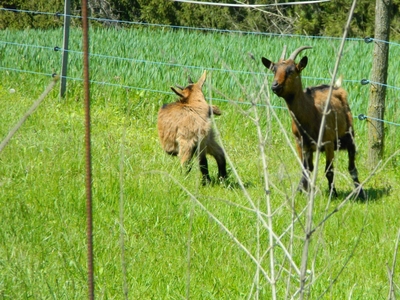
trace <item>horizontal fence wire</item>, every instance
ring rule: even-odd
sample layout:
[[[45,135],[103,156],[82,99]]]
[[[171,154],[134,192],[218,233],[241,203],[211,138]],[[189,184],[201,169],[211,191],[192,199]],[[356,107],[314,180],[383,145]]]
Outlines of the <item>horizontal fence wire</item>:
[[[220,29],[157,24],[101,18],[97,18],[89,17],[89,20],[98,22],[142,26],[200,31],[224,33],[230,33],[244,35],[258,35],[274,37],[290,37],[312,39],[319,39],[340,40],[340,37],[315,36],[311,36],[291,34],[282,34],[262,32],[257,32],[234,30],[226,30]],[[242,74],[258,76],[272,76],[271,74],[260,72],[255,72],[218,68],[207,68],[182,64],[131,58],[95,53],[90,53],[90,57],[94,57],[102,59],[109,59],[113,60],[149,64],[163,66],[176,67],[190,69],[197,69],[230,73],[235,74]],[[0,40],[0,46],[4,45],[18,47],[34,48],[62,53],[64,51],[72,54],[83,55],[83,52],[78,50],[65,50],[58,46],[46,46],[24,43],[5,41]],[[126,85],[104,81],[90,80],[92,84],[116,87],[141,91],[170,95],[174,95],[174,93],[165,91],[137,86]],[[6,11],[16,13],[24,13],[34,15],[45,15],[54,16],[59,18],[68,16],[77,19],[83,18],[78,15],[69,15],[59,12],[47,12],[5,8],[0,8],[0,11]],[[383,86],[395,90],[400,90],[400,87],[372,81],[365,79],[345,79],[344,82],[365,85],[370,84]],[[13,68],[0,66],[0,70],[13,72],[17,72],[37,75],[49,77],[54,77],[55,73],[36,72],[31,70],[24,70]],[[400,44],[393,42],[380,40],[369,37],[363,38],[345,38],[349,41],[356,41],[368,43],[376,42],[385,43],[395,46],[399,46]],[[400,126],[399,123],[373,118],[364,114],[360,114],[353,117],[359,120],[374,120],[395,126]],[[220,102],[231,102],[243,105],[255,105],[252,102],[240,101],[213,97],[209,100]],[[328,81],[332,78],[312,77],[308,76],[302,76],[302,78],[317,81]],[[65,76],[66,79],[76,81],[83,81],[83,78],[75,77]],[[286,107],[278,106],[271,106],[272,108],[281,109],[287,109]],[[255,104],[258,106],[264,106],[267,104]]]
[[[172,25],[150,23],[134,21],[128,21],[122,20],[101,18],[89,17],[89,20],[93,21],[102,22],[131,25],[136,25],[154,27],[158,27],[176,29],[184,29],[202,31],[207,31],[225,33],[235,33],[249,35],[264,35],[268,36],[291,37],[295,37],[315,39],[320,39],[341,40],[341,37],[316,36],[308,35],[301,35],[293,34],[275,33],[261,32],[236,30],[220,29],[213,28],[195,27]],[[67,16],[76,19],[82,19],[81,15],[67,15],[63,13],[59,12],[52,12],[54,13],[37,11],[21,10],[6,8],[0,8],[0,11],[9,11],[17,13],[22,12],[20,13],[37,14],[52,15],[58,17],[65,17]],[[387,41],[379,40],[373,38],[368,37],[364,38],[346,38],[346,40],[351,41],[366,41],[370,42],[375,41],[392,44],[398,46],[400,45],[400,44]]]

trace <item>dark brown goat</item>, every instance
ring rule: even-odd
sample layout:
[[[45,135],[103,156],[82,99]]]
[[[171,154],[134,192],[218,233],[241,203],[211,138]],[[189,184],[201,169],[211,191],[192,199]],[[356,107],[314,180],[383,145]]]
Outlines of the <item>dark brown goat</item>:
[[[272,84],[272,91],[278,96],[284,98],[292,117],[292,131],[295,136],[297,149],[299,155],[303,163],[303,175],[298,188],[309,191],[309,181],[305,172],[312,172],[314,168],[313,161],[313,154],[316,150],[318,137],[324,108],[329,94],[330,85],[322,85],[306,88],[303,92],[301,77],[302,70],[307,66],[308,60],[306,55],[296,65],[295,60],[300,52],[311,47],[307,46],[303,46],[295,50],[288,59],[285,59],[286,49],[286,45],[279,60],[276,64],[262,56],[262,63],[266,67],[274,72],[274,80]],[[348,104],[346,91],[340,87],[340,79],[333,88],[326,118],[326,122],[323,134],[321,151],[325,151],[326,157],[326,163],[325,172],[330,189],[336,197],[337,193],[334,184],[334,171],[333,162],[336,149],[347,150],[349,159],[348,169],[356,187],[359,187],[358,173],[355,164],[356,149],[354,139],[353,121],[351,112]],[[360,186],[359,197],[365,198],[365,194]]]
[[[218,167],[218,175],[219,179],[225,178],[227,174],[226,169],[226,161],[224,151],[215,140],[214,133],[211,122],[211,114],[221,115],[221,112],[217,106],[209,106],[205,99],[202,89],[206,76],[206,70],[197,83],[193,83],[189,76],[189,85],[184,88],[179,86],[170,88],[180,97],[175,103],[166,104],[159,110],[158,117],[158,131],[161,144],[166,153],[179,156],[183,166],[189,167],[187,171],[191,171],[189,165],[194,155],[197,153],[199,157],[199,163],[202,176],[203,184],[211,181],[209,174],[206,154],[210,154],[216,159]]]

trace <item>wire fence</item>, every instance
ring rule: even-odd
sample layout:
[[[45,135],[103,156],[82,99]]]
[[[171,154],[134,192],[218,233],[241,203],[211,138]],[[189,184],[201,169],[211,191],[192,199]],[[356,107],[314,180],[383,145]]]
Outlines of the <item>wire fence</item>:
[[[212,28],[206,28],[179,26],[160,24],[154,24],[139,22],[100,18],[89,18],[89,20],[102,23],[139,26],[149,28],[153,27],[192,31],[213,32],[235,34],[239,36],[248,35],[255,35],[273,37],[289,37],[294,38],[340,40],[342,38],[334,37],[297,35],[291,34],[282,34],[233,30],[224,30]],[[93,52],[91,52],[89,57],[94,58],[124,62],[129,64],[136,63],[142,63],[148,65],[175,67],[186,69],[197,69],[198,67],[191,65],[163,61],[132,58]],[[45,46],[32,43],[19,43],[18,41],[0,40],[0,45],[24,48],[37,49],[45,51],[62,53],[67,52],[74,55],[82,56],[83,52],[79,50],[64,49],[57,45],[47,45]],[[105,80],[101,81],[92,79],[89,83],[93,84],[154,93],[165,94],[173,94],[173,93],[162,90],[141,86],[135,86],[113,82]],[[78,19],[83,18],[78,15],[68,15],[58,12],[49,12],[25,10],[5,8],[0,8],[0,12],[5,11],[16,13],[22,13],[34,15],[43,15],[54,16],[58,18],[67,17]],[[8,66],[3,66],[0,62],[0,71],[7,72],[23,73],[42,76],[51,77],[55,76],[55,72],[41,72],[28,69],[20,69]],[[346,82],[362,85],[380,85],[394,91],[400,90],[399,86],[376,82],[371,81],[365,78],[357,79],[345,79]],[[225,68],[218,68],[210,67],[208,68],[203,68],[211,71],[226,72],[232,74],[236,74],[258,76],[263,76],[267,73],[242,70],[237,70]],[[393,47],[400,47],[399,43],[377,40],[369,36],[364,38],[346,38],[347,41],[361,42],[367,44],[375,42],[386,43]],[[361,121],[371,119],[393,126],[400,126],[400,124],[392,120],[378,120],[362,113],[354,116]],[[210,100],[220,102],[235,102],[242,105],[249,105],[253,103],[244,101],[239,101],[232,99],[216,98],[214,97]],[[330,81],[330,78],[303,76],[304,79],[308,79],[314,81]],[[82,77],[65,76],[66,80],[79,81],[83,81]],[[287,108],[280,106],[272,106],[275,108]]]
[[[185,69],[195,69],[200,67],[187,64],[181,64],[173,62],[123,57],[123,56],[92,52],[89,57],[101,60],[111,60],[129,64],[140,63],[164,67],[173,67]],[[77,50],[63,49],[57,45],[51,45],[45,46],[32,43],[20,43],[17,41],[0,40],[0,50],[2,45],[10,47],[15,47],[32,49],[36,49],[54,54],[55,53],[59,54],[65,51],[76,56],[83,56],[83,51]],[[250,32],[233,31],[212,29],[208,28],[196,28],[173,26],[167,26],[160,24],[149,24],[95,18],[90,19],[99,22],[109,22],[132,24],[140,26],[165,27],[188,30],[195,30],[230,33],[243,35],[244,34],[278,36],[277,34]],[[93,79],[89,81],[91,84],[100,85],[108,87],[112,87],[163,94],[172,94],[172,93],[142,85],[131,85],[112,82],[111,78],[107,78],[101,81]],[[57,77],[53,71],[39,71],[29,68],[23,69],[15,67],[6,66],[2,66],[0,61],[0,72],[5,72],[22,73],[48,77]],[[259,76],[265,76],[265,73],[242,70],[234,70],[226,68],[219,68],[209,67],[208,70],[240,75]],[[363,86],[371,84],[385,86],[389,89],[394,90],[399,90],[398,86],[374,82],[363,78],[361,79],[348,79],[345,81]],[[59,13],[37,12],[20,10],[0,9],[0,12],[6,10],[18,13],[23,13],[53,15],[60,17],[66,16]],[[213,96],[212,101],[226,102],[233,101],[241,105],[252,105],[252,102],[239,101],[223,98],[214,98]],[[65,76],[69,80],[83,82],[86,78],[75,76]],[[309,77],[303,78],[314,81],[329,81],[331,78]],[[368,116],[364,114],[360,114],[355,118],[361,121],[370,119],[377,120]],[[348,40],[365,43],[370,43],[373,39],[369,38],[365,39],[353,39]],[[392,126],[400,126],[400,124],[386,120],[378,120]],[[124,249],[122,225],[121,227],[121,252]],[[309,36],[291,35],[285,35],[298,38],[310,38]],[[90,279],[91,284],[90,289],[93,299],[93,278]],[[340,40],[339,38],[321,37],[311,37],[314,38],[334,39]],[[71,15],[72,18],[82,18],[79,16]],[[286,107],[272,106],[275,108],[282,108],[286,109]],[[89,226],[91,229],[91,218],[90,216]],[[91,182],[90,176],[86,181]],[[123,211],[120,217],[122,221]],[[88,256],[91,256],[91,248]],[[398,44],[391,43],[396,47]],[[54,68],[58,70],[62,68]],[[90,157],[90,153],[86,156]],[[62,59],[57,57],[60,61]]]

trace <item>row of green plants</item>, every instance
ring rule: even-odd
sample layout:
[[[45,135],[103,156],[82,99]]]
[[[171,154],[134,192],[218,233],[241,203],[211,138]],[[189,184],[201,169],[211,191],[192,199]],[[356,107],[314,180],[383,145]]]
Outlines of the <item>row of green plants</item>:
[[[116,298],[145,299],[159,298],[228,299],[271,298],[274,292],[278,299],[297,297],[300,279],[294,267],[300,265],[304,235],[305,210],[309,198],[296,192],[300,172],[290,131],[290,118],[283,101],[270,93],[271,73],[260,64],[262,55],[276,61],[286,43],[289,51],[306,44],[314,47],[301,53],[309,57],[309,64],[303,73],[305,86],[329,82],[340,41],[335,39],[313,39],[301,36],[281,37],[144,29],[117,30],[93,29],[90,33],[91,114],[92,118],[94,261],[96,297],[102,299]],[[87,293],[84,126],[81,39],[80,30],[73,30],[71,36],[66,97],[60,98],[58,88],[54,89],[0,154],[0,210],[0,296],[5,299],[42,298],[85,298]],[[315,206],[314,223],[317,228],[311,244],[307,285],[308,298],[320,297],[374,299],[388,296],[391,284],[387,269],[399,270],[394,263],[398,238],[399,187],[397,126],[388,124],[384,164],[371,174],[367,165],[367,138],[366,121],[354,121],[358,150],[357,162],[361,180],[369,178],[364,186],[370,198],[365,202],[354,200],[344,201],[352,189],[345,152],[337,155],[335,166],[339,198],[331,199],[327,194],[322,157]],[[181,169],[178,159],[164,155],[159,144],[156,126],[158,110],[163,103],[174,101],[169,85],[186,85],[188,74],[196,80],[205,68],[209,75],[203,90],[208,99],[221,108],[223,114],[214,120],[229,160],[229,178],[225,183],[202,187],[197,166],[188,175]],[[60,71],[61,53],[52,49],[63,39],[61,30],[0,31],[0,136],[4,137],[47,86],[53,73]],[[372,46],[361,40],[347,40],[339,73],[343,74],[353,114],[365,113],[368,106],[369,85],[360,85],[360,79],[368,77],[371,67]],[[398,122],[396,60],[397,45],[391,47],[387,108],[387,120]],[[273,266],[276,282],[275,292],[261,268],[271,275],[269,232],[262,221],[269,217],[279,241],[275,240]],[[263,168],[259,148],[265,147],[266,173]],[[217,166],[210,158],[210,172],[215,179]],[[266,216],[268,196],[272,207],[272,216]],[[266,196],[263,181],[266,174],[270,188]],[[260,262],[258,268],[243,248]]]
[[[124,86],[140,92],[155,91],[169,93],[168,83],[183,82],[180,70],[184,70],[185,76],[204,69],[212,71],[213,88],[218,92],[212,95],[216,102],[229,100],[248,103],[247,95],[243,91],[241,84],[248,90],[257,91],[259,86],[263,84],[265,78],[271,80],[273,75],[260,63],[262,56],[275,60],[279,57],[283,46],[287,44],[289,51],[301,45],[309,45],[314,48],[301,54],[309,56],[310,64],[303,76],[305,85],[314,85],[329,82],[340,40],[332,38],[324,40],[309,38],[305,36],[296,36],[286,39],[273,36],[253,35],[238,36],[234,34],[200,34],[183,30],[156,30],[146,28],[127,30],[108,30],[94,29],[91,34],[91,79],[98,84],[120,87]],[[18,76],[24,76],[24,72],[35,72],[48,75],[60,72],[61,52],[53,49],[62,47],[62,29],[47,31],[36,30],[16,32],[9,30],[1,31],[0,56],[2,60],[2,68],[19,69]],[[372,62],[373,43],[365,43],[363,39],[349,39],[344,50],[339,71],[344,77],[345,85],[348,89],[354,114],[366,114],[370,84],[362,85],[362,79],[369,79]],[[391,44],[388,82],[387,121],[397,122],[395,114],[397,89],[400,85],[400,79],[396,76],[398,44]],[[69,45],[69,60],[68,73],[69,81],[80,80],[82,76],[81,30],[72,30]],[[273,105],[282,106],[283,102],[277,99],[272,99]],[[155,46],[149,36],[160,41]],[[210,49],[200,46],[204,43],[210,45]],[[187,43],[187,49],[181,47],[182,43]]]

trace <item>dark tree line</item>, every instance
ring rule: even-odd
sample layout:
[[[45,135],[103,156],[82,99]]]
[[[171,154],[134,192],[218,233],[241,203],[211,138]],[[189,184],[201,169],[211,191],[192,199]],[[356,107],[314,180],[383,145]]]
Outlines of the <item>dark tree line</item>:
[[[317,4],[282,6],[272,6],[258,9],[246,8],[222,7],[181,3],[168,0],[88,0],[90,15],[97,18],[182,26],[214,28],[232,30],[257,31],[275,33],[335,36],[341,36],[352,0],[332,0],[328,2]],[[36,28],[44,29],[62,26],[62,18],[57,17],[56,12],[64,12],[64,1],[54,0],[1,0],[0,7],[20,10],[46,12],[55,13],[50,15],[4,11],[0,11],[0,29],[11,28],[15,29]],[[375,6],[375,0],[358,0],[354,17],[352,21],[350,36],[357,37],[373,36],[374,32]],[[400,35],[400,18],[399,14],[400,0],[392,0],[392,23],[390,35],[392,39],[398,39]],[[81,0],[71,0],[72,10],[73,15],[80,15]],[[130,26],[123,23],[109,22],[97,22],[96,26]],[[241,2],[251,4],[259,4],[275,2],[270,0],[242,0]],[[235,3],[240,2],[235,0],[213,0],[214,2]],[[73,19],[73,25],[77,26],[81,25],[79,19]],[[292,2],[294,0],[280,0],[279,3]]]

